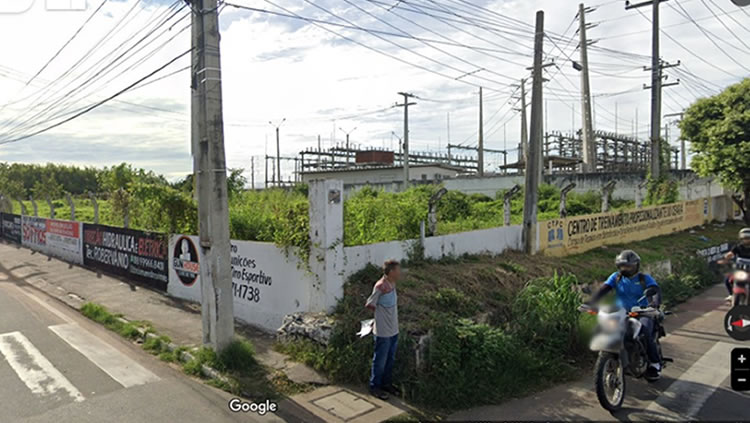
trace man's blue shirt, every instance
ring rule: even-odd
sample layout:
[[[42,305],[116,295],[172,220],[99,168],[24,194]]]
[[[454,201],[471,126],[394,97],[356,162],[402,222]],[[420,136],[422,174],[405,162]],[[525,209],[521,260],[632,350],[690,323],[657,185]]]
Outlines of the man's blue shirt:
[[[621,275],[621,277],[618,283],[615,282],[619,272],[614,272],[604,284],[611,286],[616,292],[616,304],[629,312],[635,306],[648,307],[648,302],[646,298],[639,303],[637,302],[643,295],[644,290],[641,284],[639,274],[634,275],[631,279]],[[649,274],[643,274],[646,287],[654,286],[658,287],[656,281]]]

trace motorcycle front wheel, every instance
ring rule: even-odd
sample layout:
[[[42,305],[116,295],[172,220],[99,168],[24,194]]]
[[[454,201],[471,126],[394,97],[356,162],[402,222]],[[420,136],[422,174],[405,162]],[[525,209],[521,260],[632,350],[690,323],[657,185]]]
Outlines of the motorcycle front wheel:
[[[624,402],[626,385],[625,382],[625,376],[621,361],[616,354],[601,351],[595,365],[594,380],[595,390],[599,401],[603,408],[611,412],[619,410]]]

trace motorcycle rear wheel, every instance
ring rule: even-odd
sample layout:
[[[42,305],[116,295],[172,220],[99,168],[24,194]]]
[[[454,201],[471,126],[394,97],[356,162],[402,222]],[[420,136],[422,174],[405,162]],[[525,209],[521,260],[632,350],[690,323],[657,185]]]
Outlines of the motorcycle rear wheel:
[[[619,410],[624,402],[626,385],[625,380],[625,373],[620,360],[616,354],[601,351],[595,365],[594,380],[595,389],[597,397],[602,407],[611,412]]]

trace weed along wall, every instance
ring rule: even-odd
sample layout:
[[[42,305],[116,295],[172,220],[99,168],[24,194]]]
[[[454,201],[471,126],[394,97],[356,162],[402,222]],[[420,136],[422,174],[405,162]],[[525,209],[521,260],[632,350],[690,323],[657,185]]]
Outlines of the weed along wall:
[[[580,253],[600,246],[618,244],[648,239],[656,236],[663,235],[701,225],[714,219],[724,221],[728,218],[729,211],[726,205],[726,197],[718,197],[675,203],[619,212],[584,215],[560,219],[555,219],[539,222],[537,226],[538,250],[548,255],[563,256]]]
[[[232,241],[231,252],[232,278],[232,287],[234,299],[234,314],[236,319],[273,331],[279,328],[285,315],[296,312],[308,310],[310,291],[314,277],[306,271],[297,255],[292,252],[287,255],[282,249],[271,243],[244,241]],[[201,302],[201,285],[200,268],[203,261],[200,253],[198,236],[171,235],[169,245],[169,282],[167,286],[168,295],[196,302]]]

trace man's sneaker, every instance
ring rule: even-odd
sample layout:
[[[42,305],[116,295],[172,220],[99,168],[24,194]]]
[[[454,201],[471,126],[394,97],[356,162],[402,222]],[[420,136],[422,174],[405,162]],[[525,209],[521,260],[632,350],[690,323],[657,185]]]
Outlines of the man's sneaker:
[[[385,401],[387,401],[389,398],[388,394],[382,390],[378,388],[371,388],[370,390],[370,394],[379,399]]]
[[[648,369],[646,371],[645,375],[645,379],[650,382],[654,382],[659,380],[660,378],[660,371],[658,363],[657,365],[651,364],[653,365],[649,365]]]
[[[730,295],[726,297],[725,300],[725,301],[729,302],[732,301],[733,297],[733,295]]]
[[[393,385],[383,386],[382,390],[394,396],[399,397],[401,396],[401,392],[400,389]]]

